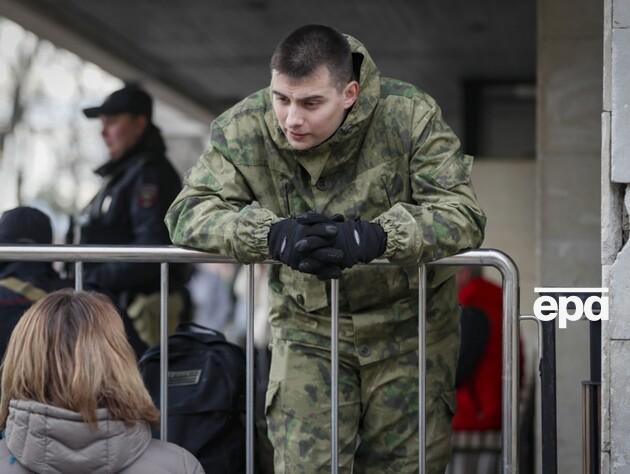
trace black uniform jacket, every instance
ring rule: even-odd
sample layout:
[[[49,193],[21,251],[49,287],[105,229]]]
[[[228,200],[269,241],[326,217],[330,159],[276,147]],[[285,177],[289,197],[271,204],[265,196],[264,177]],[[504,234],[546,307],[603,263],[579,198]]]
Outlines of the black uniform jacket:
[[[80,219],[81,229],[80,244],[143,245],[170,245],[171,243],[164,221],[166,211],[181,189],[181,178],[165,155],[166,148],[159,129],[151,124],[138,144],[117,160],[111,160],[95,171],[105,179],[100,190],[83,212]],[[122,294],[150,293],[159,291],[159,264],[137,263],[109,263],[86,264],[85,279],[118,296]],[[184,286],[188,276],[187,265],[172,265],[170,287],[173,291]]]
[[[17,261],[13,262],[0,262],[0,361],[3,357],[13,330],[24,313],[34,302],[45,294],[57,290],[73,286],[74,282],[62,279],[53,268],[51,263],[43,262],[26,262]],[[128,339],[137,356],[140,357],[147,348],[146,344],[139,337],[131,321],[124,311],[118,309],[124,324]],[[38,293],[34,295],[11,289],[3,284],[3,279],[11,278],[20,283],[27,284]],[[85,290],[101,291],[100,288],[92,287],[88,284]]]

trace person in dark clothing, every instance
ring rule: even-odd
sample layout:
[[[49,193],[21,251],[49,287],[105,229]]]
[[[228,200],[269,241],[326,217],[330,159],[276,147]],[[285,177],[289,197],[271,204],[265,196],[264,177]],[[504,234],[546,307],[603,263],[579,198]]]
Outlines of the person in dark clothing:
[[[73,286],[73,281],[62,279],[54,269],[51,262],[9,261],[0,261],[0,361],[3,356],[13,329],[26,310],[35,302],[54,291]],[[0,244],[39,244],[48,245],[52,243],[52,229],[49,217],[41,211],[31,207],[20,207],[4,212],[0,218]],[[128,339],[138,357],[146,350],[147,346],[139,337],[127,315],[121,313]],[[101,289],[94,285],[87,285],[91,290],[100,291]]]
[[[101,118],[102,134],[111,159],[95,171],[103,180],[102,187],[79,217],[80,236],[74,236],[73,243],[117,245],[167,245],[171,242],[163,220],[167,209],[181,189],[181,178],[165,155],[166,147],[160,131],[152,122],[152,98],[136,85],[128,85],[108,96],[101,106],[83,109],[87,118]],[[159,301],[160,273],[159,264],[143,263],[109,263],[86,264],[85,270],[86,282],[92,282],[114,294],[121,306],[127,308],[142,338],[149,344],[155,344],[159,337]],[[189,265],[171,265],[169,308],[170,322],[175,325],[189,306],[185,284],[189,275]]]

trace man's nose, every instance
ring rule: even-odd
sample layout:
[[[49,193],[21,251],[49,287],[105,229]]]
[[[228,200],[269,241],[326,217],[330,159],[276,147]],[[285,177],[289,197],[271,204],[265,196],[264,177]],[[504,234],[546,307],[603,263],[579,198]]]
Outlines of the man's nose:
[[[302,114],[298,107],[294,105],[289,106],[286,120],[286,124],[287,128],[293,128],[298,127],[302,125],[304,121]]]

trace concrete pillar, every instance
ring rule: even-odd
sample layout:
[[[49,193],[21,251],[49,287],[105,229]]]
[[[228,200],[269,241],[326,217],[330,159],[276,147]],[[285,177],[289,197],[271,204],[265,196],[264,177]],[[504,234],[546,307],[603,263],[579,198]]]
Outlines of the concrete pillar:
[[[540,285],[557,287],[600,286],[600,263],[598,258],[600,243],[600,115],[602,99],[602,4],[595,0],[538,0],[537,80],[538,84],[537,122],[537,241],[538,281]],[[584,323],[575,323],[557,331],[558,427],[558,473],[581,473],[582,457],[581,426],[581,381],[588,378],[588,326]]]
[[[630,69],[630,0],[604,0],[604,68],[604,85],[602,116],[602,244],[601,251],[602,275],[604,284],[610,288],[610,321],[603,326],[602,391],[602,439],[601,465],[603,474],[630,474],[630,445],[627,440],[630,423],[630,325],[630,248],[628,244],[628,218],[630,202],[630,85],[627,80]]]

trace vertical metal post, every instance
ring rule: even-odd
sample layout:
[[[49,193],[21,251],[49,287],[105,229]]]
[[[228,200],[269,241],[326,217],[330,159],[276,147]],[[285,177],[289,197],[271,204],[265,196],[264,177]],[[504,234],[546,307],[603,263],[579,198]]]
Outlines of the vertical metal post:
[[[583,474],[600,474],[599,438],[599,434],[601,427],[599,414],[601,409],[600,382],[582,381],[582,411],[583,417],[582,422],[583,470]]]
[[[426,269],[425,264],[419,267],[419,275],[418,304],[419,308],[418,329],[418,354],[419,360],[418,364],[419,392],[419,404],[418,408],[419,424],[419,457],[418,461],[419,465],[419,474],[425,474],[426,470],[426,367]]]
[[[509,268],[500,268],[503,278],[503,319],[502,332],[503,336],[502,353],[502,418],[503,474],[518,474],[518,415],[519,347],[519,303],[518,272],[512,262]]]
[[[75,270],[75,290],[78,291],[82,291],[83,289],[83,262],[75,262],[74,268]]]
[[[338,336],[338,320],[339,316],[338,311],[339,282],[334,278],[331,282],[331,378],[331,471],[332,474],[338,474],[338,409],[339,405],[338,394],[338,379],[339,359]]]
[[[429,265],[492,265],[500,271],[503,278],[502,359],[502,430],[501,434],[502,446],[502,474],[518,474],[518,423],[519,415],[518,411],[519,351],[519,280],[518,269],[512,260],[504,253],[494,250],[473,250],[460,255],[443,258]]]
[[[540,370],[542,392],[541,396],[542,442],[542,472],[545,474],[557,474],[557,417],[556,394],[556,357],[555,334],[555,321],[546,321],[541,323],[542,327],[543,341],[543,357],[541,361]]]
[[[163,442],[168,440],[168,345],[168,296],[169,292],[168,269],[168,263],[164,262],[160,264],[161,269],[160,280],[160,416],[160,438]]]
[[[246,312],[246,474],[254,474],[254,301],[255,279],[255,266],[251,263],[247,267]]]
[[[582,382],[583,386],[584,406],[583,416],[584,424],[584,435],[585,439],[583,444],[584,462],[584,471],[589,474],[597,474],[600,469],[600,461],[601,403],[601,321],[589,321],[590,361],[590,380]]]

